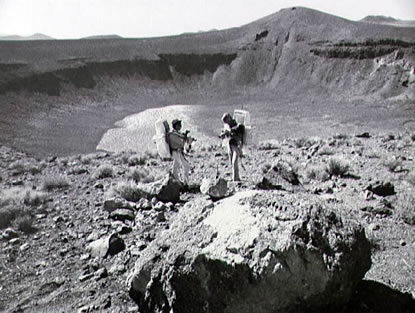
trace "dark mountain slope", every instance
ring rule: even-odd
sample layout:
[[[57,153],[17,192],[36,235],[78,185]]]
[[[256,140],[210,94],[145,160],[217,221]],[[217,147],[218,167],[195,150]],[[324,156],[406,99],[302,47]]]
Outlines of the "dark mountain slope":
[[[387,97],[403,94],[408,96],[405,88],[412,82],[414,58],[415,34],[412,28],[397,28],[385,25],[375,25],[368,23],[354,22],[305,8],[290,8],[241,27],[227,30],[160,38],[140,39],[108,39],[31,42],[5,42],[0,44],[1,65],[0,92],[17,91],[25,89],[59,95],[62,82],[68,82],[79,88],[94,88],[97,77],[108,75],[131,76],[136,75],[161,82],[173,79],[175,72],[199,80],[205,71],[215,75],[209,78],[213,84],[221,86],[254,84],[265,88],[297,91],[312,88],[334,91],[338,94],[352,88],[352,94],[362,95],[369,92]],[[393,82],[385,81],[384,77],[396,72]],[[390,69],[380,69],[379,62]]]

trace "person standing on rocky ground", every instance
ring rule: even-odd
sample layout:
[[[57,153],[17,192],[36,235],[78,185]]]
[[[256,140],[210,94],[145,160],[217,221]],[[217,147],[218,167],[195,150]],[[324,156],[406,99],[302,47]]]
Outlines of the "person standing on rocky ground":
[[[230,113],[225,113],[222,117],[222,121],[224,122],[224,128],[221,133],[220,138],[226,139],[226,143],[228,151],[229,159],[232,170],[232,178],[235,183],[241,181],[239,173],[239,160],[241,156],[242,152],[243,140],[245,129],[243,124],[238,124],[235,120]]]
[[[190,167],[189,163],[185,157],[184,152],[184,148],[186,143],[187,143],[192,139],[188,135],[188,131],[184,132],[185,133],[181,132],[182,124],[181,120],[175,118],[172,122],[172,130],[168,136],[169,145],[171,150],[173,161],[172,171],[173,177],[180,181],[180,172],[182,172],[184,186],[189,184],[189,177]]]

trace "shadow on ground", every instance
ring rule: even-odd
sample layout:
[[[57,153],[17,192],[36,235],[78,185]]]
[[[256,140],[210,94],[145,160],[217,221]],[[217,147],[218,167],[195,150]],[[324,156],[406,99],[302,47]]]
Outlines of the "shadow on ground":
[[[409,293],[402,293],[376,281],[362,280],[357,287],[351,301],[343,313],[408,313],[415,312],[415,301]]]

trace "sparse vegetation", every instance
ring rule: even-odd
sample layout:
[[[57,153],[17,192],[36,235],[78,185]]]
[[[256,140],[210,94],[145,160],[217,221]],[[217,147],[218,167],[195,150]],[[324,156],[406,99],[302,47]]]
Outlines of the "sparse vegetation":
[[[44,178],[42,186],[42,189],[47,191],[51,191],[55,189],[61,189],[66,188],[70,186],[70,184],[67,178],[63,176],[57,175],[52,175],[54,176],[49,176]]]
[[[12,223],[11,223],[14,228],[27,234],[33,233],[36,229],[33,225],[33,218],[30,213],[26,213],[28,214],[20,215],[15,219],[14,219]]]
[[[30,189],[29,189],[25,192],[23,200],[24,204],[31,206],[38,206],[45,203],[47,200],[47,194],[46,194],[42,192],[34,191]]]
[[[138,202],[143,196],[143,192],[139,189],[138,189],[137,185],[134,181],[130,180],[126,181],[123,181],[118,183],[114,188],[114,192],[120,196],[124,199],[128,201]]]
[[[275,150],[280,148],[280,143],[278,143],[274,141],[265,141],[260,143],[258,149],[261,150]]]
[[[320,150],[319,148],[318,155],[322,156],[327,155],[333,155],[335,154],[335,150],[327,145],[323,146]]]
[[[38,192],[34,191],[28,188],[15,187],[7,189],[0,192],[0,229],[10,226],[16,219],[18,224],[21,222],[27,224],[27,219],[31,218],[32,207],[33,208],[45,203],[47,199],[46,193]],[[24,224],[22,227],[26,229]]]
[[[343,177],[347,175],[349,171],[350,167],[350,165],[344,160],[340,158],[331,158],[328,163],[327,168],[326,166],[326,171],[330,177],[334,176]]]
[[[324,168],[318,167],[314,167],[316,168],[311,168],[311,169],[307,171],[307,178],[311,180],[315,180],[323,182],[329,180],[329,178],[330,178],[328,173]]]
[[[137,169],[134,169],[130,174],[130,178],[136,182],[148,183],[153,182],[157,179],[155,177],[153,174],[149,169],[145,168],[141,168]]]
[[[113,166],[109,164],[106,164],[102,165],[94,172],[93,177],[95,179],[100,179],[113,177],[114,171]]]
[[[9,165],[9,169],[13,171],[13,175],[20,175],[26,173],[30,173],[34,175],[41,173],[42,171],[43,164],[38,165],[34,164],[34,161],[31,162],[27,161],[19,160],[14,162]]]
[[[141,166],[145,165],[148,159],[148,156],[144,154],[145,155],[134,155],[129,157],[127,161],[127,164],[130,166]]]

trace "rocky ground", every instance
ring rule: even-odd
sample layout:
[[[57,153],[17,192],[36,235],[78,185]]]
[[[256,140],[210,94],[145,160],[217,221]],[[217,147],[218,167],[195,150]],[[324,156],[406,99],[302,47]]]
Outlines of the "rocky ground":
[[[0,149],[0,312],[139,312],[139,307],[129,298],[126,278],[143,251],[184,207],[186,202],[207,196],[199,192],[197,187],[203,178],[220,176],[228,180],[228,194],[247,189],[279,189],[291,194],[302,193],[317,195],[322,201],[334,204],[340,203],[349,210],[344,214],[362,224],[372,245],[372,266],[365,277],[369,285],[373,282],[380,283],[393,293],[414,300],[415,296],[415,195],[415,164],[413,160],[415,149],[415,135],[406,133],[376,134],[363,133],[351,136],[338,134],[328,138],[300,138],[281,141],[268,141],[245,149],[241,172],[243,181],[240,185],[229,182],[230,170],[224,149],[217,145],[202,146],[188,155],[192,168],[192,188],[182,191],[178,202],[143,199],[137,191],[137,184],[144,185],[165,176],[172,162],[159,160],[157,156],[146,153],[99,153],[66,157],[50,157],[40,160],[6,147]],[[288,169],[289,175],[282,181],[274,181],[273,171],[281,168]],[[361,298],[361,311],[384,312],[384,308],[368,307]]]

